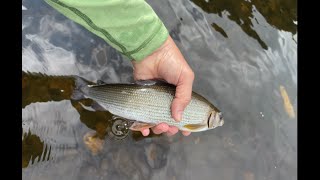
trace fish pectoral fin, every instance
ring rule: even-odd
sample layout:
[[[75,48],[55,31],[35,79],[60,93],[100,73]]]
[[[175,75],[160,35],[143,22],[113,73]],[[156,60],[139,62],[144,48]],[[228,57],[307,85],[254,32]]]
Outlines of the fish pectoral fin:
[[[156,126],[156,124],[149,123],[139,122],[137,121],[135,122],[131,125],[129,129],[135,131],[139,131],[143,129],[150,128]]]
[[[105,111],[107,110],[98,103],[94,101],[93,101],[91,105],[92,109],[96,110],[97,111]]]
[[[203,124],[186,124],[188,125],[184,125],[183,127],[190,130],[194,131],[195,130],[199,130],[207,127],[207,125]]]

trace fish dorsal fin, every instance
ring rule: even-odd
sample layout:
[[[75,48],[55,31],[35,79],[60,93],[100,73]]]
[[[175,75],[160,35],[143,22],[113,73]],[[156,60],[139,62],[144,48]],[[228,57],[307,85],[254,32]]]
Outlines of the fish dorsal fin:
[[[135,122],[131,125],[129,129],[135,131],[141,131],[139,130],[150,128],[155,126],[157,125],[152,123],[148,123],[140,122],[137,121]]]
[[[186,124],[188,125],[184,125],[184,128],[194,131],[195,130],[199,130],[204,128],[207,127],[206,125],[202,124]]]

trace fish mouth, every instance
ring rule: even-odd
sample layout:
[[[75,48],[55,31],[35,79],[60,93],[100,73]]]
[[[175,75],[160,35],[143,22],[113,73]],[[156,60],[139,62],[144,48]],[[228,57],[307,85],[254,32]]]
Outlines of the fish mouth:
[[[221,126],[224,124],[224,120],[222,112],[219,112],[218,115],[219,116],[219,120],[218,125]]]
[[[224,124],[224,120],[223,117],[222,112],[218,112],[220,113],[217,113],[215,117],[215,121],[214,125],[215,127],[222,126]]]
[[[222,119],[219,121],[219,125],[217,126],[223,126],[224,124],[224,119]]]
[[[207,122],[209,130],[210,129],[211,129],[215,128],[219,126],[222,126],[224,124],[224,120],[222,116],[222,113],[220,112],[212,112],[209,117]]]

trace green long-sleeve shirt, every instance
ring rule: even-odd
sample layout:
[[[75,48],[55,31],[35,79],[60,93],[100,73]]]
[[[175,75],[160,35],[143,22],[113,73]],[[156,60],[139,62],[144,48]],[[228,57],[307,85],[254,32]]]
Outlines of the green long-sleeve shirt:
[[[47,3],[67,17],[83,26],[87,29],[105,40],[113,47],[129,58],[137,61],[141,60],[150,54],[162,45],[168,36],[168,32],[166,28],[150,6],[143,0],[45,0]]]

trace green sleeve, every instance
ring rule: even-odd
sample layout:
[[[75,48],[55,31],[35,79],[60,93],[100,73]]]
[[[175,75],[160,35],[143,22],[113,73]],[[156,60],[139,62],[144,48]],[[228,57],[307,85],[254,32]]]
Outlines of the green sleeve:
[[[150,6],[143,0],[44,0],[50,5],[67,17],[83,26],[93,33],[104,39],[106,41],[113,47],[129,58],[137,61],[141,60],[150,54],[162,45],[168,37],[168,32],[166,28]]]

